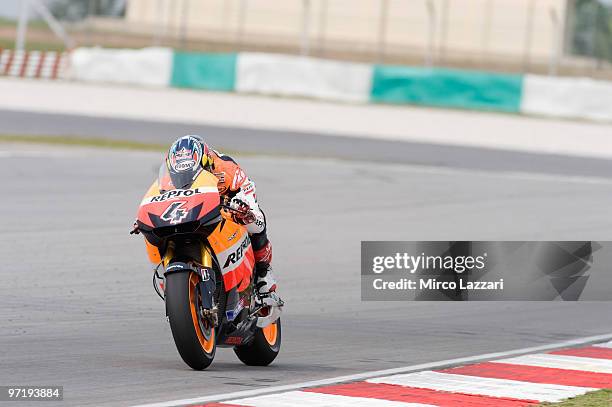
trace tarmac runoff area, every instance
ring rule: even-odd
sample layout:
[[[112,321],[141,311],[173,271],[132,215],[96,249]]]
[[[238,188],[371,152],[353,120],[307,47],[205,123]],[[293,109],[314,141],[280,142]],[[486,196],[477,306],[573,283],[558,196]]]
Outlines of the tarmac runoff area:
[[[108,125],[84,126],[83,121],[75,119],[57,121],[25,120],[3,116],[0,132],[11,127],[20,133],[43,134],[54,131],[53,127],[73,131],[62,135],[81,135],[92,133],[117,137],[139,137],[151,140],[152,134],[160,133],[150,126],[150,132],[135,131],[135,126],[142,122],[158,124],[170,124],[175,131],[166,131],[165,141],[175,138],[180,130],[207,127],[210,133],[222,133],[224,138],[241,135],[241,151],[261,141],[263,132],[284,134],[293,146],[295,154],[303,152],[302,144],[320,145],[319,139],[300,141],[293,136],[307,135],[332,136],[332,143],[326,143],[318,150],[308,146],[306,153],[314,151],[324,155],[329,144],[350,143],[354,143],[354,138],[382,141],[388,151],[385,142],[394,141],[410,142],[418,152],[420,144],[490,150],[517,151],[527,153],[612,158],[611,124],[551,120],[513,115],[384,105],[354,105],[295,99],[287,99],[179,89],[122,87],[105,84],[87,84],[56,81],[41,81],[10,78],[0,78],[0,111],[39,113],[106,119],[121,119],[131,121],[122,127]],[[349,145],[358,150],[364,146],[358,143]],[[264,148],[274,147],[274,143],[264,143]],[[339,141],[344,136],[352,140]],[[497,161],[508,162],[507,157]]]
[[[0,249],[2,261],[0,353],[0,383],[64,385],[64,398],[63,406],[120,406],[269,389],[341,376],[364,377],[364,373],[415,365],[424,370],[428,363],[523,348],[536,347],[612,331],[611,302],[361,302],[360,297],[360,240],[612,240],[612,183],[608,176],[496,171],[446,167],[387,164],[319,159],[250,156],[236,157],[257,183],[258,196],[268,218],[281,294],[287,304],[283,317],[283,347],[279,358],[268,368],[246,368],[229,349],[220,349],[210,370],[198,373],[187,369],[176,352],[161,302],[151,288],[151,274],[141,238],[127,235],[142,195],[156,174],[162,153],[152,153],[0,143],[0,169],[8,198],[0,201],[3,216]]]

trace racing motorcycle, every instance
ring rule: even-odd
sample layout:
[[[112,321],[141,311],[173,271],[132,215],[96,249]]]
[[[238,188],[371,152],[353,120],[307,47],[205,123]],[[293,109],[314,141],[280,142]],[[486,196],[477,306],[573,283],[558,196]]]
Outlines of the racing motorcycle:
[[[283,302],[273,293],[262,296],[254,287],[254,254],[246,228],[232,221],[231,211],[239,212],[222,200],[217,188],[217,178],[199,165],[197,170],[170,174],[165,163],[161,166],[158,180],[152,184],[140,204],[133,234],[143,233],[149,260],[156,266],[153,276],[153,285],[157,293],[165,302],[166,314],[177,349],[184,362],[195,370],[203,370],[212,363],[217,347],[232,347],[239,359],[247,365],[262,366],[270,364],[279,353],[281,344],[281,326],[280,313]]]

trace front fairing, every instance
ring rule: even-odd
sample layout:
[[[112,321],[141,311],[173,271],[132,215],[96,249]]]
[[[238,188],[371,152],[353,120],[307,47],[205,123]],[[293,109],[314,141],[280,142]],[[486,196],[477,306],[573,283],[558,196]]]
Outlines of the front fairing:
[[[161,178],[152,184],[142,200],[138,212],[137,221],[142,230],[181,225],[192,222],[205,223],[212,221],[220,217],[220,197],[217,187],[217,178],[208,172],[202,170],[188,188],[177,189],[160,173]]]
[[[164,179],[164,172],[160,172],[160,178],[153,183],[144,197],[138,212],[138,224],[148,242],[157,247],[164,253],[165,240],[167,236],[183,233],[187,234],[206,231],[205,235],[219,265],[226,290],[235,288],[239,291],[245,290],[250,284],[254,263],[254,254],[246,228],[227,219],[223,220],[220,210],[221,201],[217,186],[218,179],[211,173],[202,171],[188,188],[182,189],[174,188],[169,177]],[[208,231],[201,226],[210,225]]]

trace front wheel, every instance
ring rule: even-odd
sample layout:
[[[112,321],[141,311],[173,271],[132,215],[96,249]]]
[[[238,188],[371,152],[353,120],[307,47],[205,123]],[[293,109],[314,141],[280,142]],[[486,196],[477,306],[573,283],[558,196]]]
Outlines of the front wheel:
[[[276,358],[280,350],[281,342],[281,322],[280,318],[273,323],[263,328],[257,328],[252,342],[248,345],[234,347],[234,350],[239,359],[245,364],[251,366],[267,366]]]
[[[215,328],[210,322],[202,319],[199,315],[201,300],[199,285],[200,277],[193,271],[167,274],[166,279],[166,291],[165,296],[166,310],[175,344],[181,357],[187,365],[196,370],[202,370],[208,367],[212,362],[216,351]]]

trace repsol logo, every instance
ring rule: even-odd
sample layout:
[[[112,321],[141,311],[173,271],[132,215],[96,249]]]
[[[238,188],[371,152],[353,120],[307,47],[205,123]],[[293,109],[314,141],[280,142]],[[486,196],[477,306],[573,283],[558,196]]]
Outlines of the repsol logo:
[[[229,254],[229,255],[223,266],[223,268],[227,268],[230,264],[234,264],[241,260],[243,258],[244,252],[248,247],[250,243],[250,242],[247,236],[245,238],[240,245],[233,253]]]
[[[172,190],[165,193],[161,195],[155,196],[150,199],[150,203],[157,202],[162,202],[170,199],[182,197],[189,197],[198,194],[205,193],[198,188],[193,189],[179,190]]]

